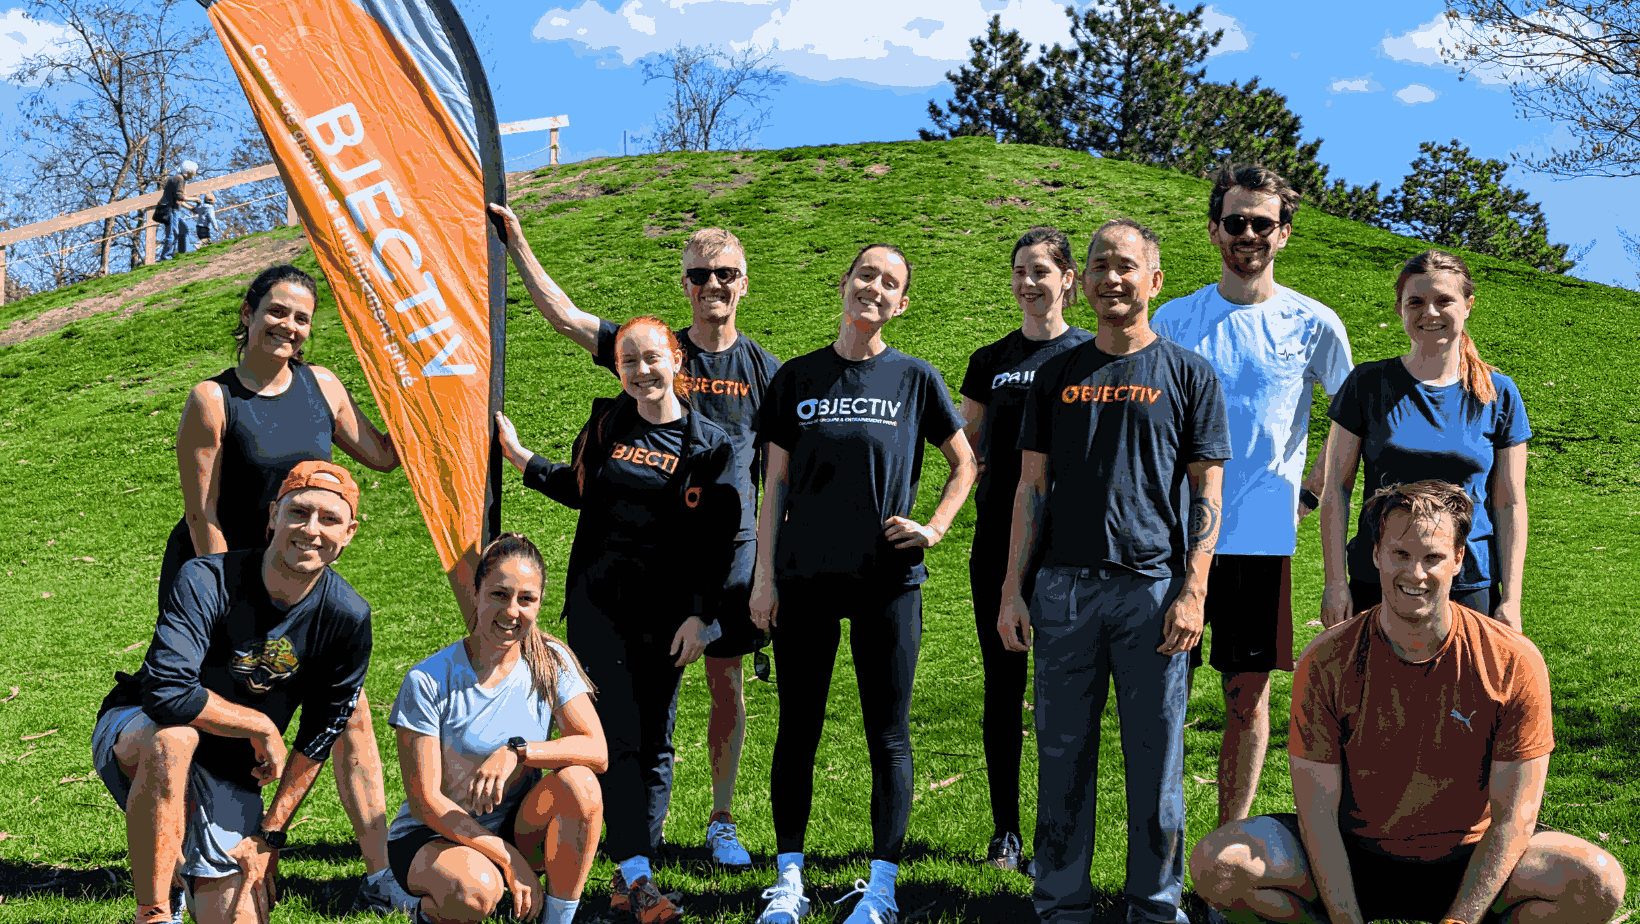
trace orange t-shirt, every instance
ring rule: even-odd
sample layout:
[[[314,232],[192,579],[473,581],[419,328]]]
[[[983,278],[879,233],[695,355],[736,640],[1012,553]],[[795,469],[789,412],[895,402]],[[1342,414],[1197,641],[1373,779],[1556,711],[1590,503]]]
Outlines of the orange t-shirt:
[[[1378,606],[1322,634],[1301,659],[1293,679],[1288,754],[1308,760],[1342,765],[1341,828],[1381,854],[1412,859],[1436,860],[1480,839],[1490,823],[1489,782],[1491,762],[1528,760],[1550,753],[1554,747],[1549,683],[1544,659],[1531,641],[1504,624],[1454,603],[1453,629],[1433,659],[1413,664],[1397,655],[1378,623]]]

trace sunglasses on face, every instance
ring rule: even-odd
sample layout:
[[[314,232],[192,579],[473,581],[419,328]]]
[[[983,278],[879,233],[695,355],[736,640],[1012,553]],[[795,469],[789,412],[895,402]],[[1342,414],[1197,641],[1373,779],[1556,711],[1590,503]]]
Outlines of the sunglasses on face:
[[[1250,218],[1242,215],[1228,215],[1221,218],[1220,225],[1230,236],[1239,237],[1244,233],[1250,224],[1258,237],[1265,237],[1280,224],[1277,220],[1262,216]]]
[[[772,665],[770,658],[764,649],[770,644],[771,638],[766,632],[758,643],[753,655],[753,673],[757,680],[768,683],[774,683],[771,679]]]
[[[726,285],[734,282],[740,277],[741,271],[736,267],[726,266],[713,268],[691,268],[685,271],[685,275],[692,284],[699,286],[706,284],[709,277],[715,275],[719,282]]]

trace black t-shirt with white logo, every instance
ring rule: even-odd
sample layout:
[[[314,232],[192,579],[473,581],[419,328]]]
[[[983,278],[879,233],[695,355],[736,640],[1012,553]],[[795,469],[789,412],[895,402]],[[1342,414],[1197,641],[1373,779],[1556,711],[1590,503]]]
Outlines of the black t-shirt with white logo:
[[[892,516],[912,517],[926,442],[941,446],[964,424],[938,371],[930,363],[891,348],[867,360],[845,360],[830,345],[787,362],[775,375],[757,419],[757,440],[777,444],[789,453],[786,521],[779,525],[774,559],[777,579],[847,577],[894,584],[915,585],[927,579],[922,548],[896,549],[884,537],[883,521]]]
[[[978,456],[984,464],[976,493],[976,505],[982,518],[988,515],[1010,516],[1021,467],[1021,454],[1017,447],[1028,388],[1036,373],[1047,360],[1090,339],[1093,335],[1085,330],[1071,326],[1063,334],[1048,340],[1030,340],[1017,330],[972,354],[960,391],[962,395],[986,407],[981,427]]]
[[[1051,359],[1038,370],[1028,394],[1018,448],[1046,454],[1049,480],[1045,524],[1037,542],[1043,566],[1100,567],[1110,564],[1162,579],[1182,571],[1186,549],[1185,524],[1190,494],[1186,467],[1190,462],[1230,459],[1225,400],[1217,374],[1204,358],[1163,338],[1135,353],[1121,356],[1104,353],[1090,340]]]
[[[761,477],[761,460],[754,437],[754,418],[780,361],[742,332],[731,347],[718,352],[704,351],[688,337],[689,327],[674,332],[684,352],[684,367],[674,381],[675,393],[687,399],[695,410],[727,431],[738,460],[750,473],[742,506],[742,521],[736,541],[755,539],[757,487]],[[614,338],[621,325],[604,319],[600,324],[594,363],[618,374]]]

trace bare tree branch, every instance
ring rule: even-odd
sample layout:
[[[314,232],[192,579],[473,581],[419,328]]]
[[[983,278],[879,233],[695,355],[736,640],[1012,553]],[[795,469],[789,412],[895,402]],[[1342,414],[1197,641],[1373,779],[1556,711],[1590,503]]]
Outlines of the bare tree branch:
[[[725,51],[716,46],[685,46],[681,44],[642,63],[646,83],[659,80],[672,83],[672,97],[666,110],[657,114],[655,131],[639,141],[651,151],[697,151],[742,149],[750,144],[769,118],[774,91],[787,82],[778,65],[769,63],[776,49],[763,50],[753,45],[741,50]]]

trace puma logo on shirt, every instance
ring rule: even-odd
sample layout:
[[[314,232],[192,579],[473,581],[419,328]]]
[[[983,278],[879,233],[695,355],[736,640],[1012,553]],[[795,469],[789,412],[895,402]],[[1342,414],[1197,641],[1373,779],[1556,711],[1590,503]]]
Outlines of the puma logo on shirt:
[[[1467,729],[1472,731],[1471,720],[1478,710],[1471,712],[1469,716],[1464,716],[1455,709],[1450,711],[1450,716],[1461,722]]]

